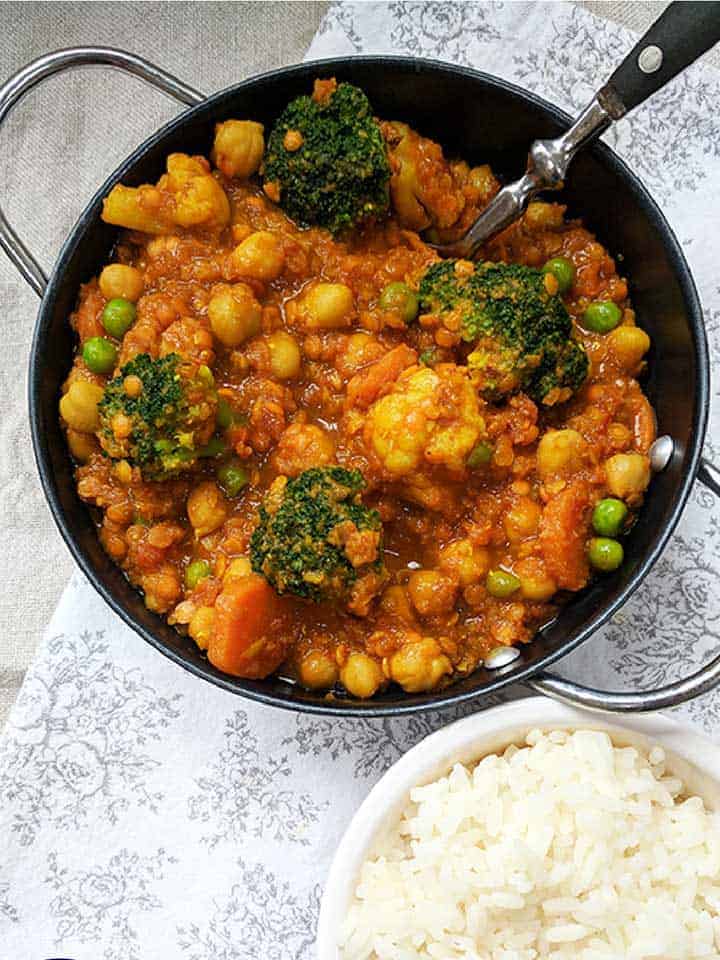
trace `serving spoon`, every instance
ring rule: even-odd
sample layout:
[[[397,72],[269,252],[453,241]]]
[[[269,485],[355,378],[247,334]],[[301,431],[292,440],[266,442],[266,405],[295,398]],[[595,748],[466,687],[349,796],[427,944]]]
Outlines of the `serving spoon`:
[[[561,190],[569,165],[577,152],[604,132],[616,121],[650,97],[720,40],[720,2],[672,2],[648,30],[566,132],[557,138],[536,140],[531,145],[526,172],[520,179],[503,187],[459,240],[434,246],[443,255],[471,259],[488,239],[514,222],[522,215],[531,199],[543,190]]]

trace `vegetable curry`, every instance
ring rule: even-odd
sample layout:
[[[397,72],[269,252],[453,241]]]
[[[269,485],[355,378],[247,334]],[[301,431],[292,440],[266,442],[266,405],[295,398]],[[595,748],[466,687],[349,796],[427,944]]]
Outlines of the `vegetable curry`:
[[[490,168],[446,159],[440,146],[399,122],[376,120],[362,90],[322,79],[310,95],[292,102],[270,132],[248,118],[219,123],[208,158],[173,153],[156,185],[114,188],[105,201],[103,219],[124,228],[111,263],[82,288],[71,322],[80,344],[59,405],[82,499],[96,508],[102,546],[144,595],[146,605],[192,639],[220,671],[258,679],[277,671],[311,689],[366,698],[392,682],[412,693],[441,687],[474,670],[497,648],[526,643],[569,594],[622,565],[623,542],[650,480],[648,450],[655,436],[655,416],[638,382],[651,340],[635,322],[626,284],[603,245],[559,204],[534,202],[520,221],[489,242],[478,261],[442,260],[428,242],[458,237],[500,188]]]

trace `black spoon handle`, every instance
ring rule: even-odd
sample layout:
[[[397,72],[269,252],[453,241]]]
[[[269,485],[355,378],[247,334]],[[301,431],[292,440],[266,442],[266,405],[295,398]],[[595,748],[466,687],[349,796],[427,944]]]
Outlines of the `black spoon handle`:
[[[597,97],[613,119],[618,119],[644,101],[692,63],[720,40],[720,2],[673,2],[653,24],[611,76]]]

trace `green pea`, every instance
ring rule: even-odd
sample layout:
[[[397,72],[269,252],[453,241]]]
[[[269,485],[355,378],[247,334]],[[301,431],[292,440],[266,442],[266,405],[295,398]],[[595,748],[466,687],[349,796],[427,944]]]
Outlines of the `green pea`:
[[[212,436],[206,445],[198,450],[198,456],[203,457],[210,458],[218,456],[227,451],[227,446],[225,442],[220,436]]]
[[[107,373],[114,369],[117,358],[117,349],[108,339],[98,336],[89,339],[84,343],[82,352],[83,360],[88,368],[94,373],[101,374]]]
[[[217,472],[217,477],[221,487],[228,497],[236,497],[248,482],[249,478],[247,470],[238,463],[234,461],[230,461],[219,468]]]
[[[622,310],[612,301],[598,301],[588,305],[584,313],[582,323],[585,328],[594,332],[601,333],[607,333],[617,327],[622,318]]]
[[[575,269],[574,265],[570,259],[565,257],[556,257],[548,260],[543,267],[543,272],[552,274],[556,279],[558,283],[558,292],[561,294],[565,293],[572,287],[575,277]]]
[[[406,284],[402,282],[392,282],[385,287],[379,299],[379,304],[383,310],[392,310],[398,312],[406,323],[412,322],[417,316],[419,309],[419,300],[417,294]]]
[[[136,315],[136,306],[128,300],[121,298],[114,298],[106,304],[101,317],[104,328],[109,334],[117,339],[121,339],[135,321]]]
[[[591,539],[588,550],[588,554],[591,565],[596,569],[605,572],[610,572],[615,570],[620,566],[623,561],[624,555],[623,547],[617,540],[605,537],[598,537]]]
[[[207,577],[211,574],[211,568],[209,563],[204,560],[195,560],[189,564],[185,571],[185,582],[187,587],[191,590],[195,588],[201,580]]]
[[[521,585],[520,579],[508,572],[501,569],[495,569],[488,572],[486,580],[486,589],[491,596],[501,599],[509,598]]]
[[[420,352],[419,359],[418,357],[420,363],[425,366],[432,367],[435,362],[437,362],[437,353],[433,348],[429,348]]]
[[[231,426],[234,420],[233,409],[229,403],[224,398],[219,398],[217,407],[216,420],[217,425],[220,429],[225,430]]]
[[[214,386],[215,382],[211,369],[207,365],[203,364],[197,369],[197,376],[199,380],[207,386],[210,387]]]
[[[473,449],[468,456],[466,463],[472,469],[476,469],[482,466],[489,464],[493,456],[494,448],[492,444],[486,441],[480,441]]]
[[[593,512],[592,521],[595,532],[604,537],[615,537],[621,532],[623,524],[628,512],[626,505],[621,500],[613,498],[605,498],[598,503]]]

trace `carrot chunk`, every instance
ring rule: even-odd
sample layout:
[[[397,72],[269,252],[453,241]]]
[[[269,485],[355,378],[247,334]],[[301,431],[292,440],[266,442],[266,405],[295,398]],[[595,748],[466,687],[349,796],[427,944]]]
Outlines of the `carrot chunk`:
[[[559,588],[575,591],[579,590],[588,582],[589,568],[586,552],[590,500],[588,486],[583,480],[573,482],[549,501],[543,512],[540,525],[540,541],[547,570],[557,583]]]
[[[390,390],[394,382],[406,368],[413,365],[417,360],[417,353],[405,344],[401,344],[391,350],[364,370],[355,375],[348,384],[346,406],[350,408],[355,407],[366,409],[380,396]]]
[[[288,627],[285,605],[268,583],[260,576],[253,574],[229,582],[218,597],[215,606],[214,630],[208,646],[208,657],[211,663],[221,671],[239,677],[257,679],[264,678],[277,669],[286,656],[291,639]]]

